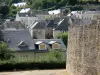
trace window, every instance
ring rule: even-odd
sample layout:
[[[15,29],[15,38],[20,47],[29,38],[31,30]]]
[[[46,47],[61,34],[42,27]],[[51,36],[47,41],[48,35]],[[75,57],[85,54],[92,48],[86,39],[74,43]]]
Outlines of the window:
[[[39,45],[39,50],[45,50],[46,49],[46,45],[43,43]]]
[[[53,45],[52,43],[52,48],[55,49],[60,49],[60,44],[58,43],[54,43]]]

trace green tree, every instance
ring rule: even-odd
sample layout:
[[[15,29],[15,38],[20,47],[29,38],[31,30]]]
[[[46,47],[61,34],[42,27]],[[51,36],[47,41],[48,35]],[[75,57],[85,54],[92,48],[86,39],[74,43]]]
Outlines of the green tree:
[[[67,47],[68,34],[67,32],[63,32],[65,33],[61,33],[57,35],[58,40],[59,39],[63,39],[62,40]]]
[[[68,5],[76,5],[78,0],[68,0]]]
[[[0,42],[0,60],[8,60],[12,58],[14,58],[14,57],[10,52],[12,51],[8,49],[6,43],[2,42]]]

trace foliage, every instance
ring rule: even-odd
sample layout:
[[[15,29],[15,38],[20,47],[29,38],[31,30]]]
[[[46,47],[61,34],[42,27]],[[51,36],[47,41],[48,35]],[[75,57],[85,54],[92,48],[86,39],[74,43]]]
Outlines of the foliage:
[[[62,39],[65,45],[67,46],[67,45],[68,33],[66,32],[62,33],[60,33],[57,35],[57,39],[58,38]]]
[[[17,70],[21,69],[20,70],[37,69],[60,69],[58,68],[62,69],[60,68],[65,68],[66,62],[66,58],[62,57],[65,55],[60,51],[62,50],[50,50],[50,52],[47,52],[42,58],[42,56],[39,58],[33,61],[32,60],[28,61],[30,60],[26,61],[26,60],[22,62],[20,59],[19,61],[15,58],[12,60],[10,60],[0,61],[0,67],[3,67],[1,68],[0,69],[0,71],[12,70],[16,69]]]
[[[27,3],[29,5],[33,8],[36,9],[48,9],[55,8],[56,9],[66,5],[67,1],[68,0],[28,0]]]
[[[60,63],[67,60],[64,59],[64,55],[61,51],[60,53],[61,50],[50,50],[50,52],[48,52],[45,56],[41,57],[40,61],[45,62],[56,62]]]
[[[12,58],[13,57],[15,57],[9,52],[11,52],[7,47],[7,46],[4,42],[0,42],[0,60],[8,60]]]
[[[10,6],[10,11],[8,15],[7,16],[7,17],[11,17],[14,18],[19,10],[21,9],[13,5]]]

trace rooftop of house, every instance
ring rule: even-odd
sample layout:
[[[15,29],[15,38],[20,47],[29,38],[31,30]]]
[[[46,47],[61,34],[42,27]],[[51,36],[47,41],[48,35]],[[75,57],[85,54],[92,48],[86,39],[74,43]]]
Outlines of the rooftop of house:
[[[37,21],[33,23],[30,27],[32,29],[45,29],[46,27],[46,23],[44,21],[40,21],[40,22]]]
[[[69,22],[69,18],[67,17],[68,18],[64,18],[59,21],[56,28],[53,30],[59,30],[68,31]]]
[[[52,10],[47,12],[51,15],[56,15],[62,12],[60,11],[62,10],[58,9],[56,10]]]
[[[48,11],[40,10],[33,10],[29,11],[36,15],[49,15]]]
[[[28,13],[30,10],[30,8],[24,8],[26,9],[22,9],[21,8],[20,13]]]
[[[66,47],[61,39],[33,39],[34,42],[40,44],[40,43],[44,43],[48,45],[52,44],[56,42],[60,44],[62,50],[66,50]]]
[[[4,29],[12,28],[19,29],[24,29],[25,28],[24,24],[23,24],[19,21],[7,21],[2,25],[4,25]]]
[[[84,11],[74,11],[70,12],[67,16],[77,15],[81,14],[79,15],[91,14],[100,14],[100,11],[92,11],[88,10],[90,11],[86,11],[82,10]]]
[[[26,5],[26,2],[22,2],[18,3],[14,3],[13,5],[17,7],[17,6],[21,6]]]
[[[18,30],[2,30],[3,34],[4,40],[7,44],[10,49],[19,50],[17,51],[26,50],[34,50],[35,49],[33,40],[32,39],[28,30],[22,29]],[[21,48],[20,46],[21,44]]]
[[[17,14],[21,17],[36,17],[36,15],[31,13],[19,13]]]
[[[66,46],[64,44],[61,39],[32,39],[32,37],[30,35],[29,31],[26,29],[22,29],[18,30],[2,30],[2,31],[4,42],[6,42],[8,46],[8,48],[12,49],[14,51],[33,51],[40,50],[36,48],[36,45],[38,45],[42,43],[45,43],[49,50],[49,47],[47,46],[54,44],[52,43],[56,43],[56,42],[60,44],[60,48],[63,50],[66,50]]]

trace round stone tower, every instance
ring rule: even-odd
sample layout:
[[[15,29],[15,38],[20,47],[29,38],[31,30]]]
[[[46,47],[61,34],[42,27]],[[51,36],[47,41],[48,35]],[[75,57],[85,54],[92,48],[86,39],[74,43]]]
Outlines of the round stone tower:
[[[100,75],[100,22],[93,22],[92,24],[88,25],[70,25],[69,28],[68,42],[67,57],[66,67],[67,71],[70,75]]]

